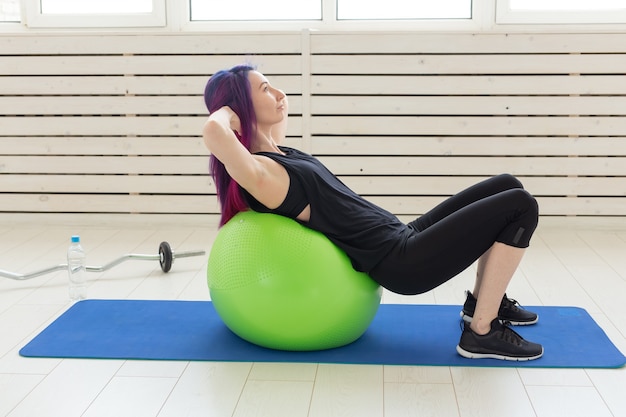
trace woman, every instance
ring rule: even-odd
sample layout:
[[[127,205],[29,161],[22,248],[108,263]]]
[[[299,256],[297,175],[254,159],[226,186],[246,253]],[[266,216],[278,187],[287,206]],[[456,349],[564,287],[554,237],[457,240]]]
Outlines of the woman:
[[[283,92],[273,87],[263,75],[250,66],[241,65],[215,73],[208,81],[205,91],[205,101],[210,114],[203,128],[203,139],[211,154],[211,172],[215,180],[222,211],[221,226],[239,211],[250,209],[287,216],[323,233],[348,254],[355,269],[365,272],[383,287],[400,294],[419,294],[430,290],[452,278],[478,260],[477,280],[463,307],[464,326],[457,350],[460,355],[470,358],[493,358],[509,360],[531,360],[543,356],[543,346],[525,340],[510,328],[509,324],[534,324],[538,315],[518,307],[515,301],[507,298],[505,292],[537,225],[538,215],[537,203],[516,178],[509,175],[501,175],[484,181],[452,197],[414,221],[405,225],[393,214],[363,199],[347,187],[315,158],[296,149],[280,146],[287,124],[287,98]]]

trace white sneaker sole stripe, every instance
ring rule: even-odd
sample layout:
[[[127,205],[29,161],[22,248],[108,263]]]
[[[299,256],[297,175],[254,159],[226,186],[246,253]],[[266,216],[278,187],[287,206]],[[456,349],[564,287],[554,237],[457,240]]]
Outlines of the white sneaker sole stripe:
[[[502,355],[497,354],[477,353],[467,351],[460,347],[460,345],[457,345],[456,349],[459,354],[464,357],[470,359],[487,359],[487,358],[503,360],[512,361],[528,361],[537,359],[543,356],[543,348],[540,354],[530,357],[518,357]]]

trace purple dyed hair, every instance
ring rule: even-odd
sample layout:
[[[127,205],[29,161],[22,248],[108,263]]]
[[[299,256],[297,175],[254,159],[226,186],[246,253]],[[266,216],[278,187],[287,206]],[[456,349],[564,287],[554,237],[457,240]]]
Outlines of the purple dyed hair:
[[[222,106],[229,106],[239,117],[241,124],[241,130],[237,136],[240,142],[249,150],[256,126],[256,118],[252,104],[250,83],[248,79],[248,73],[256,68],[250,65],[238,65],[226,70],[217,71],[208,81],[204,93],[204,100],[209,113],[219,110]],[[210,173],[214,180],[221,209],[220,227],[239,212],[247,210],[248,206],[238,185],[227,172],[224,164],[211,154],[209,166]]]

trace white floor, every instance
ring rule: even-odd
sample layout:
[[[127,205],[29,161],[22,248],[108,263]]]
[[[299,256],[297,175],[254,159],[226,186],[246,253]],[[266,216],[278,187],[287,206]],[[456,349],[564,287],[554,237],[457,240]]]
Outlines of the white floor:
[[[0,416],[116,416],[217,416],[320,417],[481,416],[538,416],[626,416],[626,368],[614,370],[571,369],[544,369],[368,366],[288,364],[32,359],[19,357],[18,350],[68,307],[66,273],[59,271],[22,282],[0,277]],[[586,308],[620,349],[626,353],[626,218],[605,221],[543,219],[526,257],[508,293],[526,305],[573,305]],[[114,226],[65,226],[57,223],[0,217],[0,269],[23,274],[63,262],[71,233],[79,233],[88,252],[88,265],[102,265],[126,253],[156,254],[161,241],[169,241],[174,251],[209,249],[215,234],[215,226],[192,227],[190,223],[163,223],[154,227],[128,219]],[[175,260],[171,273],[163,274],[157,261],[128,261],[103,273],[89,273],[88,296],[92,298],[209,300],[205,276],[205,256]],[[429,294],[408,298],[385,293],[383,302],[461,304],[464,290],[471,287],[473,271],[469,271]],[[577,329],[562,328],[563,333]]]

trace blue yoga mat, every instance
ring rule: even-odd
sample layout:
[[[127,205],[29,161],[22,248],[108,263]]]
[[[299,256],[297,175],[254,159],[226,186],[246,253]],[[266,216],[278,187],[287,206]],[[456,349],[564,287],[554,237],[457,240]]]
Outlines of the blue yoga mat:
[[[532,307],[540,316],[539,324],[515,328],[522,336],[544,345],[545,355],[538,360],[526,362],[513,362],[488,359],[466,359],[458,355],[455,349],[460,337],[460,307],[448,305],[382,305],[370,327],[361,338],[351,344],[340,348],[311,352],[287,352],[262,348],[244,341],[228,330],[218,317],[211,302],[204,301],[92,300],[85,300],[75,304],[19,351],[22,356],[68,358],[207,361],[276,362],[408,365],[606,368],[622,367],[626,359],[584,309],[573,307]]]

